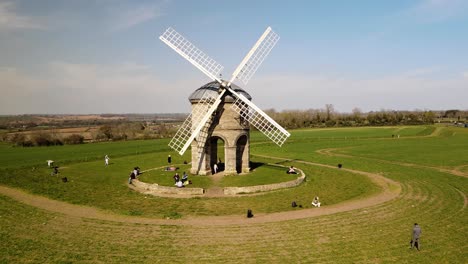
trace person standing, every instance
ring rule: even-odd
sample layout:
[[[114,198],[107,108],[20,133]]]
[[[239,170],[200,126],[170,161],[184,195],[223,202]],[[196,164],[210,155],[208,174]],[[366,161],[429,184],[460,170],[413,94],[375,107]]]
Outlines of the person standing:
[[[413,228],[412,235],[411,245],[411,249],[415,246],[418,251],[420,250],[419,245],[419,239],[422,232],[420,226],[416,223],[415,223]]]
[[[218,167],[217,163],[214,163],[213,167],[214,173],[215,175],[218,171]]]
[[[105,155],[105,166],[108,166],[109,164],[109,159],[110,159],[108,155]]]
[[[171,165],[172,160],[171,155],[168,155],[167,161],[169,165],[170,163]]]

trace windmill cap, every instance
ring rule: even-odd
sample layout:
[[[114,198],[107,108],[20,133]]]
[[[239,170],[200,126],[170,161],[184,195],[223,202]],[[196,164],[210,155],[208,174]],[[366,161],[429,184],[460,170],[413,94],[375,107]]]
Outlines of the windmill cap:
[[[191,103],[195,103],[199,101],[201,99],[205,92],[212,93],[213,98],[214,97],[218,97],[218,89],[220,88],[220,84],[216,81],[212,81],[204,85],[193,92],[188,98]],[[234,84],[231,84],[231,88],[238,93],[239,93],[246,97],[247,99],[251,100],[252,98],[247,92],[238,86]],[[225,97],[225,102],[233,102],[234,98],[229,95]]]

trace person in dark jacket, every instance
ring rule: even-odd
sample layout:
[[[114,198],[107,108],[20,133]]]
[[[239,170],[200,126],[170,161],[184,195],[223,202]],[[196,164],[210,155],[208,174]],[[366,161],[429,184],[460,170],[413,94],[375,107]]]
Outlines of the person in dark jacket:
[[[178,173],[177,173],[173,176],[175,183],[176,185],[177,183],[180,179],[180,177]]]
[[[418,251],[420,250],[419,245],[419,239],[422,232],[420,226],[416,223],[415,223],[413,228],[412,235],[411,246],[411,250],[414,246]]]

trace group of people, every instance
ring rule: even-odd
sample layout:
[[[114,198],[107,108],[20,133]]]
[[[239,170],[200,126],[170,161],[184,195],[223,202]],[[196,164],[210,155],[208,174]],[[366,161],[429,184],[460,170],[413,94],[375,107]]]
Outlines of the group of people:
[[[190,184],[192,183],[190,182],[192,181],[188,180],[188,174],[185,172],[184,171],[182,176],[181,178],[177,172],[173,177],[175,182],[175,185],[179,188],[185,187],[185,185]]]
[[[57,176],[59,172],[58,168],[60,167],[56,166],[53,166],[52,169],[53,169],[51,173],[51,176]]]
[[[51,176],[55,176],[58,175],[59,171],[58,170],[58,166],[54,166],[54,161],[52,160],[47,160],[47,165],[48,167],[53,169],[51,173]]]
[[[133,179],[134,181],[141,173],[140,174],[140,169],[137,165],[137,167],[133,167],[135,168],[131,171],[128,181],[128,183],[131,184],[133,183]]]

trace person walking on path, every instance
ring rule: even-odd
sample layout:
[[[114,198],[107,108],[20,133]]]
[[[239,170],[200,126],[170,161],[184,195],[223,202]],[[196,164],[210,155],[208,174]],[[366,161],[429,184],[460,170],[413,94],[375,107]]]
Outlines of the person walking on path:
[[[109,164],[109,159],[110,159],[108,155],[105,155],[105,166],[108,166]]]
[[[420,250],[419,245],[419,239],[422,232],[420,226],[416,223],[415,223],[413,228],[412,235],[411,246],[411,250],[414,246],[418,251]]]

